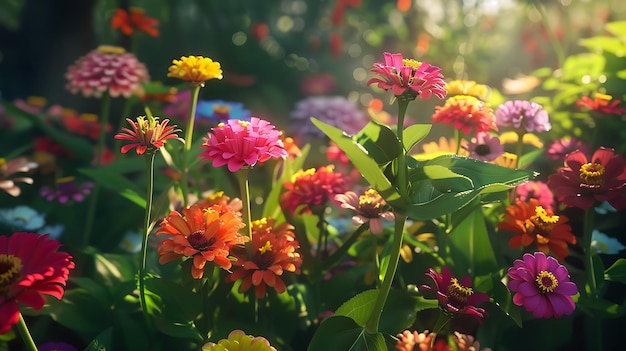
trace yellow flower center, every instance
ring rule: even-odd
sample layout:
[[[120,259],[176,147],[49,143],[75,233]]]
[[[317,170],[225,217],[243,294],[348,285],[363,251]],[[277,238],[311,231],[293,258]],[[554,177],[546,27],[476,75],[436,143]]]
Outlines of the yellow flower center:
[[[600,100],[607,101],[607,102],[612,100],[612,96],[607,94],[595,93],[594,97],[598,100]]]
[[[559,215],[548,215],[547,211],[541,206],[537,206],[535,209],[535,213],[536,213],[535,217],[542,222],[548,224],[553,224],[557,223],[559,219]]]
[[[582,165],[580,169],[580,178],[583,183],[581,186],[591,188],[598,188],[604,185],[604,177],[605,169],[603,165],[596,163],[588,163]]]
[[[0,158],[0,170],[4,170],[6,167],[6,159],[4,158]]]
[[[214,114],[221,115],[228,115],[230,112],[230,106],[226,105],[214,105],[213,110]]]
[[[70,176],[67,177],[59,178],[56,180],[57,184],[67,183],[72,182],[76,179],[74,178],[76,177]]]
[[[47,103],[47,102],[46,98],[38,96],[28,96],[26,100],[28,104],[41,107],[45,106]]]
[[[358,211],[363,215],[368,218],[376,218],[380,213],[381,208],[384,206],[385,202],[375,189],[368,189],[364,194],[359,197]]]
[[[411,68],[415,69],[419,68],[422,64],[422,62],[412,59],[403,58],[403,65],[409,67],[413,67]]]
[[[4,254],[0,254],[0,297],[5,296],[9,289],[11,285],[18,281],[21,277],[22,262],[20,258],[13,255]]]
[[[208,196],[207,199],[212,201],[220,199],[224,196],[224,192],[222,191],[217,191],[219,192],[215,192],[215,193]]]
[[[250,122],[241,120],[239,120],[238,123],[241,127],[246,127],[250,125]]]
[[[549,293],[553,292],[558,285],[558,281],[552,272],[545,271],[541,271],[537,276],[535,282],[536,280],[537,287],[541,293]]]
[[[91,122],[95,122],[98,120],[98,116],[96,114],[88,113],[84,113],[80,115],[80,119],[84,121]]]
[[[267,252],[271,252],[273,247],[272,246],[270,242],[271,241],[266,241],[264,245],[258,249],[261,254],[263,254]]]
[[[122,55],[126,52],[124,48],[116,46],[106,45],[101,45],[96,49],[99,53],[106,54]]]
[[[453,277],[450,284],[447,289],[448,295],[459,301],[463,302],[467,302],[468,297],[472,295],[473,291],[471,287],[466,287],[460,284],[457,278]]]

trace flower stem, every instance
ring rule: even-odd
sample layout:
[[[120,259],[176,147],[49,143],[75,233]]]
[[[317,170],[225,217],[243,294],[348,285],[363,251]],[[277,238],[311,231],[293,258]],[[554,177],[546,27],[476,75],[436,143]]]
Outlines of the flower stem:
[[[144,229],[141,254],[141,263],[138,276],[139,284],[140,301],[145,322],[148,327],[152,324],[148,313],[145,292],[145,284],[146,266],[148,241],[150,232],[153,191],[154,165],[154,161],[155,153],[151,152],[145,154],[145,159],[148,178],[147,179],[146,204],[144,223]]]
[[[110,96],[108,90],[104,92],[101,100],[99,137],[95,153],[96,151],[95,159],[96,163],[95,166],[99,168],[102,164],[106,138],[106,127],[108,123],[110,107]],[[91,235],[99,194],[100,185],[96,182],[92,192],[91,197],[87,211],[86,220],[81,243],[84,246],[88,245]]]
[[[590,293],[590,297],[595,298],[598,296],[595,273],[593,263],[593,250],[591,246],[592,239],[592,235],[594,224],[594,211],[593,206],[592,208],[586,209],[584,215],[583,238],[583,244],[585,263],[585,269],[587,278],[587,282],[589,285]]]
[[[18,322],[16,326],[19,333],[28,351],[36,351],[38,350],[36,345],[30,333],[21,313],[19,313],[19,318]]]
[[[366,332],[373,334],[377,333],[380,318],[386,301],[398,266],[403,237],[403,232],[407,216],[395,212],[395,225],[393,241],[390,253],[390,258],[381,287],[374,305],[373,310],[365,326]]]
[[[253,248],[252,240],[251,215],[251,208],[249,190],[249,182],[248,178],[249,168],[243,167],[237,171],[237,175],[242,203],[242,217],[245,225],[244,230],[245,230],[245,234],[249,239],[245,246],[248,259],[252,259],[254,255]]]
[[[181,181],[182,201],[183,208],[187,206],[189,192],[188,185],[188,160],[193,140],[193,134],[196,110],[199,93],[201,86],[191,86],[191,101],[187,127],[185,133],[185,140],[182,157]]]
[[[406,159],[406,151],[404,147],[403,140],[404,120],[407,108],[411,100],[400,98],[398,101],[398,108],[399,106],[398,114],[397,137],[399,141],[400,153],[397,159],[398,160],[397,164],[398,168],[397,170],[398,182],[397,187],[398,185],[401,197],[408,201],[409,197],[407,174]]]

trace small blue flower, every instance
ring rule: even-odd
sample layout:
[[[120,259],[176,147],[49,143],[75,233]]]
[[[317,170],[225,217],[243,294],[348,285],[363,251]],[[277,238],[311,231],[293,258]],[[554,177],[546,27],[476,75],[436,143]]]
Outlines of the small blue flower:
[[[127,230],[118,247],[129,253],[138,253],[141,248],[143,235],[139,232]]]
[[[45,214],[40,214],[33,209],[27,206],[22,205],[11,209],[4,209],[0,210],[0,223],[12,228],[12,230],[23,231],[34,231],[41,228],[45,225]]]
[[[212,100],[208,101],[198,101],[196,109],[196,119],[205,119],[212,123],[224,122],[230,119],[249,120],[251,116],[251,112],[245,109],[242,103],[236,102],[228,102],[221,100]]]
[[[618,211],[612,206],[612,205],[607,202],[609,201],[604,201],[599,205],[594,208],[595,212],[599,214],[604,215],[610,212],[614,213]]]
[[[597,230],[593,230],[592,235],[592,239],[591,246],[597,253],[602,254],[606,254],[613,255],[618,253],[626,248],[624,245],[615,238],[610,237],[603,233]]]
[[[65,226],[62,224],[57,224],[53,225],[46,225],[42,228],[37,231],[37,233],[44,234],[49,234],[49,238],[51,239],[58,240],[61,236],[65,230]]]

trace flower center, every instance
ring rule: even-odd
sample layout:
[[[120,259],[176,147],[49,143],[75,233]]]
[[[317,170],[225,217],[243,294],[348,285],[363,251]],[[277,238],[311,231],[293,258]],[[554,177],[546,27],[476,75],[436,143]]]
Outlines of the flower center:
[[[477,155],[482,156],[486,156],[490,154],[491,152],[489,145],[485,144],[480,144],[475,147],[475,151]]]
[[[104,54],[110,54],[121,55],[125,53],[126,52],[124,48],[116,46],[106,45],[102,45],[97,48],[97,52]]]
[[[0,297],[5,296],[11,286],[21,278],[22,262],[20,258],[13,255],[4,254],[0,254]]]
[[[403,65],[415,69],[419,68],[422,64],[422,62],[412,59],[403,58]]]
[[[215,244],[215,239],[213,238],[208,239],[204,236],[204,232],[202,231],[196,231],[188,236],[187,239],[190,245],[195,249],[201,251],[206,251],[214,242]]]
[[[364,194],[359,197],[358,212],[367,218],[376,218],[380,213],[382,207],[385,203],[381,196],[377,193],[375,189],[368,189]]]
[[[265,242],[264,246],[263,246],[258,249],[261,254],[265,254],[267,252],[271,252],[272,250],[272,246],[269,240]]]
[[[604,183],[604,177],[605,169],[603,165],[596,163],[588,163],[582,165],[580,169],[580,178],[582,181],[581,187],[593,188],[597,188],[601,187]]]
[[[537,276],[535,281],[540,292],[543,293],[553,292],[558,285],[558,281],[552,272],[545,271],[541,271]]]
[[[228,119],[230,115],[230,106],[226,105],[214,105],[213,110],[213,114],[219,118],[219,119],[224,120]]]
[[[457,278],[451,277],[451,283],[447,289],[448,295],[456,300],[461,302],[466,303],[469,296],[473,294],[472,288],[463,286],[459,282]]]

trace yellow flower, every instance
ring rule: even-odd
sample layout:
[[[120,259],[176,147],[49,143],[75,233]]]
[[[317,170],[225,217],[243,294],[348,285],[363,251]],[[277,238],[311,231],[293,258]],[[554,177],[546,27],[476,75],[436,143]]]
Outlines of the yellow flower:
[[[534,134],[529,133],[525,133],[522,139],[524,144],[531,145],[537,148],[543,148],[543,142]],[[502,144],[513,144],[517,143],[519,138],[517,133],[513,131],[509,131],[501,134],[499,138]]]
[[[217,344],[210,342],[206,344],[202,347],[202,351],[276,351],[264,337],[254,337],[250,335],[246,335],[242,330],[234,330],[229,334],[228,339],[222,339]]]
[[[169,67],[167,77],[176,78],[190,82],[191,85],[196,86],[204,86],[205,81],[212,79],[222,79],[223,77],[220,63],[212,60],[211,58],[206,58],[202,56],[183,56],[178,60],[172,60],[172,65]]]
[[[454,80],[447,83],[445,87],[449,95],[467,95],[475,97],[479,99],[483,100],[489,95],[490,89],[488,85],[479,84],[474,81],[460,80]]]

